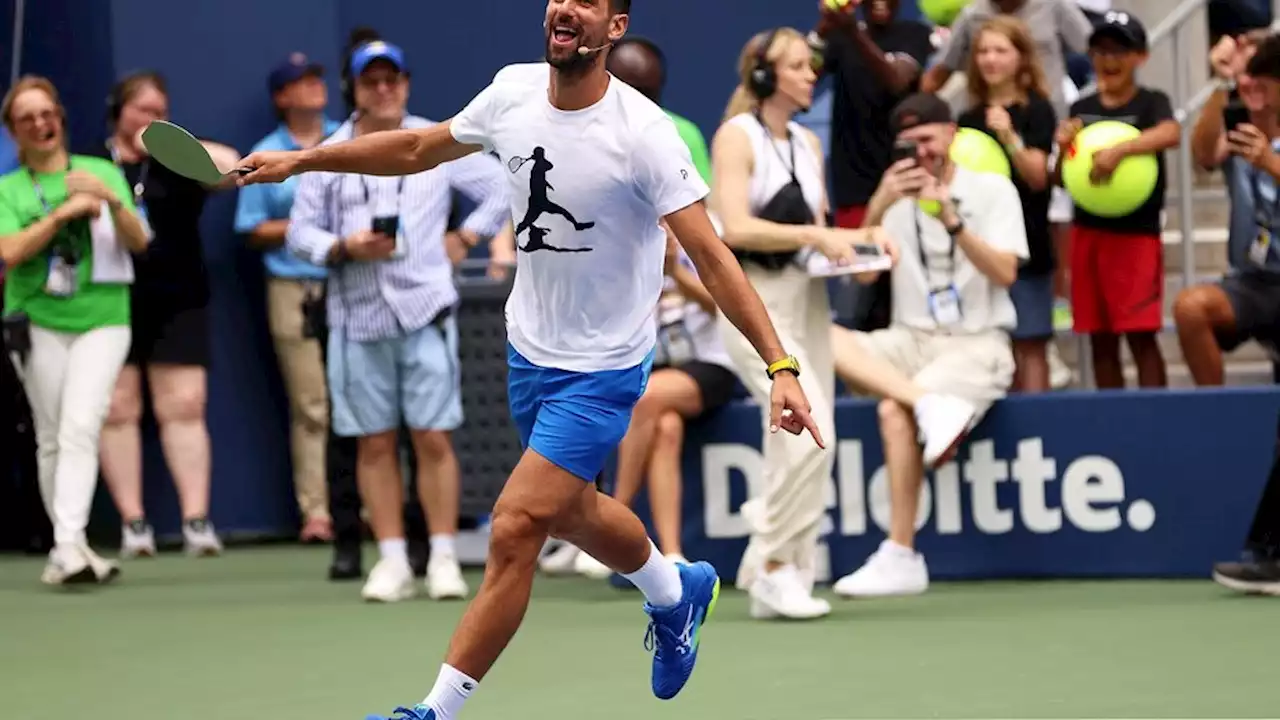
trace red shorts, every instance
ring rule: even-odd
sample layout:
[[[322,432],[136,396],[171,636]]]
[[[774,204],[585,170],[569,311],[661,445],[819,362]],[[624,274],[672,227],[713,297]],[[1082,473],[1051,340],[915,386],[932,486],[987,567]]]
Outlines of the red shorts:
[[[1071,235],[1071,301],[1075,332],[1083,334],[1102,333],[1118,334],[1160,331],[1164,326],[1163,311],[1164,270],[1162,241],[1160,236],[1116,232],[1073,225]]]
[[[835,213],[835,221],[837,227],[844,228],[856,229],[861,227],[867,215],[867,206],[847,206],[849,207],[838,208]]]

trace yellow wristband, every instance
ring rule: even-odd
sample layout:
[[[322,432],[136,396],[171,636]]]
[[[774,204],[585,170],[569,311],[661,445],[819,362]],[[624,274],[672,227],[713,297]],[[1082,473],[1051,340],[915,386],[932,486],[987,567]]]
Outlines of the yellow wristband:
[[[789,355],[767,366],[766,372],[769,378],[773,379],[778,372],[789,371],[798,376],[800,372],[800,365],[797,358],[793,355]]]

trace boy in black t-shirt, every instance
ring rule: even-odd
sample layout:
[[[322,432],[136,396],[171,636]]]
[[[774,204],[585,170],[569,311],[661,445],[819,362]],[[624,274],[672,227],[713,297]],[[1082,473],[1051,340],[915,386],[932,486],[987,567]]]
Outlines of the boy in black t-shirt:
[[[1105,182],[1126,157],[1155,153],[1158,164],[1158,181],[1149,199],[1133,213],[1119,218],[1101,218],[1076,205],[1071,241],[1071,296],[1075,332],[1090,334],[1096,386],[1102,388],[1124,387],[1118,337],[1125,335],[1135,362],[1140,387],[1163,387],[1167,384],[1165,367],[1156,336],[1163,326],[1164,269],[1161,230],[1167,180],[1164,151],[1179,145],[1179,127],[1166,94],[1137,85],[1135,73],[1148,57],[1147,34],[1137,18],[1125,12],[1107,12],[1089,39],[1090,52],[1099,91],[1074,103],[1056,135],[1061,157],[1069,157],[1076,134],[1087,125],[1106,120],[1128,123],[1142,131],[1139,137],[1093,154],[1093,181]]]

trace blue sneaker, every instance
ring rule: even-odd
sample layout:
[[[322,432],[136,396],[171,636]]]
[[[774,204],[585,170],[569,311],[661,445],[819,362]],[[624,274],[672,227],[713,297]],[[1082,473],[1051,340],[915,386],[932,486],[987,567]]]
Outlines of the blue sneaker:
[[[419,703],[412,708],[397,707],[391,716],[371,715],[367,716],[366,720],[436,720],[437,716],[433,709]]]
[[[660,699],[671,699],[681,691],[690,677],[696,663],[702,629],[714,610],[720,589],[720,581],[714,568],[706,561],[692,564],[677,564],[683,587],[682,601],[672,607],[656,608],[646,603],[645,608],[651,619],[645,639],[645,648],[654,652],[652,668],[652,688],[654,695]]]

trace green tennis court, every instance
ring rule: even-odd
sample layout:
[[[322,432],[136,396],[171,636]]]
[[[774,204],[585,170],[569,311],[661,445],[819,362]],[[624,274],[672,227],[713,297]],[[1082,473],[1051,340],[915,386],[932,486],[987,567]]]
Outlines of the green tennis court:
[[[749,621],[745,596],[728,590],[704,635],[702,659],[690,685],[676,700],[663,703],[650,696],[640,596],[582,579],[541,579],[521,634],[464,710],[464,720],[641,720],[829,720],[857,718],[1280,718],[1275,692],[1280,631],[1277,602],[1231,595],[1208,582],[941,583],[922,598],[839,604],[832,618],[808,625]],[[359,586],[323,581],[328,555],[324,549],[234,548],[222,559],[197,561],[174,555],[128,563],[119,585],[85,591],[54,591],[37,583],[42,559],[0,558],[0,718],[34,720],[87,716],[99,720],[356,720],[420,700],[430,687],[461,605],[418,600],[390,606],[367,606],[358,601]]]

